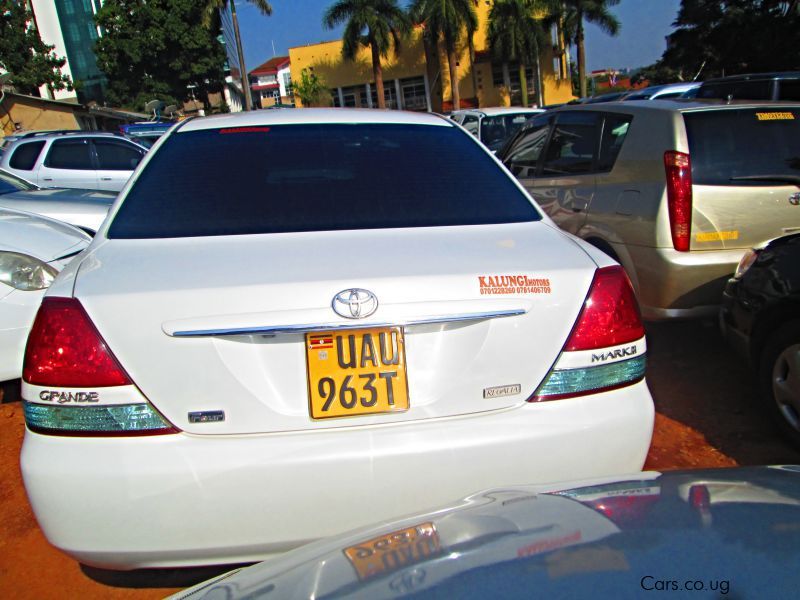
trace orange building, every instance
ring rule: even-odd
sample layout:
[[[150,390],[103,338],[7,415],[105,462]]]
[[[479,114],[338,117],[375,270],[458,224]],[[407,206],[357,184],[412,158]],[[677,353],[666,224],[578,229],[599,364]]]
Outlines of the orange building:
[[[428,66],[421,38],[422,28],[416,27],[397,55],[393,53],[383,61],[384,90],[387,108],[444,111],[453,110],[447,57],[441,44],[438,49],[438,64]],[[376,107],[377,103],[369,48],[362,48],[353,62],[342,59],[342,40],[337,40],[289,48],[292,81],[300,81],[302,70],[307,69],[315,74],[329,90],[330,96],[324,100],[327,105],[353,107]],[[492,60],[485,37],[491,0],[481,0],[476,8],[479,26],[474,38],[476,54],[473,66],[470,61],[466,37],[459,44],[458,76],[461,108],[481,106],[507,106],[521,103],[519,65],[504,65]],[[559,33],[554,29],[552,33],[553,46],[545,49],[540,58],[542,77],[543,104],[559,104],[573,99],[567,61]],[[530,103],[535,102],[535,66],[527,65],[527,79]],[[437,105],[437,89],[441,89],[442,106]]]

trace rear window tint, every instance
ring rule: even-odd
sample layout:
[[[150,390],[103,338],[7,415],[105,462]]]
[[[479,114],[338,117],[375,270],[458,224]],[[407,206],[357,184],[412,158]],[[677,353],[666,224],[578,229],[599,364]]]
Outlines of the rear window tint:
[[[55,140],[52,144],[45,160],[45,166],[54,169],[79,170],[94,170],[88,141],[77,139],[64,139],[60,140]]]
[[[772,80],[748,81],[736,81],[716,83],[704,84],[699,88],[697,98],[704,99],[712,98],[721,99],[726,99],[730,96],[733,99],[768,100],[772,99]]]
[[[13,152],[10,158],[9,165],[11,168],[30,171],[35,165],[41,151],[46,142],[43,141],[20,144]]]
[[[769,107],[731,110],[708,111],[684,114],[689,142],[693,183],[704,185],[780,185],[774,182],[750,182],[731,179],[738,177],[766,175],[800,175],[800,109],[788,109],[784,107]]]
[[[455,127],[413,125],[284,125],[174,133],[156,152],[124,200],[109,229],[109,238],[156,238],[364,229],[508,223],[540,220],[540,215],[522,192],[474,140]]]
[[[779,100],[800,101],[800,79],[788,79],[778,81],[779,87]]]

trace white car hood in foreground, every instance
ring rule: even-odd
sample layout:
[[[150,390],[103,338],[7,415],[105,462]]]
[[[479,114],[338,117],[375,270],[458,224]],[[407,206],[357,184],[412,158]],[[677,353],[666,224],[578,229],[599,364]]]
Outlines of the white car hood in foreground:
[[[147,240],[97,240],[78,271],[75,293],[107,343],[143,394],[177,427],[191,433],[220,434],[310,430],[436,418],[508,408],[523,403],[535,390],[555,362],[574,324],[597,267],[582,248],[546,222],[499,225],[325,232]],[[221,331],[253,327],[302,325],[343,326],[395,323],[505,311],[522,311],[518,316],[405,326],[405,340],[410,406],[406,412],[313,421],[309,417],[305,335],[210,335],[176,338],[176,331]],[[330,308],[334,295],[350,287],[373,291],[380,305],[372,316],[357,320],[341,318]],[[224,422],[189,423],[188,412],[225,410]],[[521,386],[517,394],[486,398],[483,390],[499,386]]]

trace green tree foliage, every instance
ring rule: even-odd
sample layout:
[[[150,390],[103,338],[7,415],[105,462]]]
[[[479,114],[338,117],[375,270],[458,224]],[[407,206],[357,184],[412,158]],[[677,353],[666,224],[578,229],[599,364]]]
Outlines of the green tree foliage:
[[[329,91],[322,80],[316,75],[308,69],[301,70],[301,80],[292,82],[291,86],[294,94],[301,102],[305,107],[314,106],[319,106],[322,102],[323,98],[328,95]]]
[[[717,76],[754,72],[793,70],[800,68],[800,45],[797,40],[800,27],[800,2],[792,0],[682,0],[677,18],[673,25],[677,28],[668,38],[668,48],[657,63],[647,68],[658,73],[676,73],[678,79],[692,80],[697,76],[701,79]]]
[[[579,93],[581,97],[587,96],[587,86],[585,48],[584,21],[592,23],[609,35],[615,36],[619,33],[620,23],[608,8],[619,4],[620,0],[546,0],[554,16],[560,20],[562,31],[568,44],[574,44],[577,48],[577,55],[579,86]]]
[[[54,47],[44,44],[38,33],[33,27],[33,16],[27,8],[27,3],[16,0],[0,0],[0,62],[10,74],[8,81],[18,92],[38,96],[40,85],[49,85],[53,90],[72,89],[72,83],[68,77],[63,75],[60,70],[67,60],[57,57],[52,51]]]
[[[213,31],[219,30],[219,12],[229,7],[232,22],[240,73],[240,80],[245,103],[245,111],[252,110],[252,100],[248,74],[244,58],[244,52],[239,29],[238,18],[234,0],[202,0],[203,9],[203,25]],[[249,0],[263,15],[268,16],[272,14],[271,4],[265,0]]]
[[[141,111],[149,100],[157,99],[179,104],[192,97],[188,85],[195,85],[194,93],[209,107],[208,93],[221,90],[224,74],[225,50],[212,31],[219,31],[218,21],[215,30],[202,26],[203,6],[194,0],[149,0],[145,3],[138,0],[106,0],[96,16],[96,22],[104,31],[95,48],[98,65],[108,77],[109,85],[106,96],[109,103]]]
[[[442,41],[448,60],[453,108],[455,110],[460,109],[460,95],[458,75],[458,45],[463,35],[477,30],[477,16],[473,0],[413,0],[410,6],[410,13],[414,22],[422,24],[425,28],[425,35],[429,36],[430,40]]]
[[[396,53],[399,49],[402,40],[410,31],[411,23],[407,14],[400,8],[395,0],[339,0],[326,11],[323,20],[324,26],[331,29],[341,24],[346,24],[343,36],[342,56],[347,60],[355,60],[359,47],[368,47],[371,51],[372,64],[378,107],[385,108],[385,101],[381,59],[387,57],[392,47]]]
[[[215,23],[219,11],[227,8],[231,4],[230,0],[202,0],[203,8],[203,24],[208,27]],[[272,7],[270,3],[265,0],[248,0],[264,15],[269,17],[272,13]]]
[[[494,58],[504,64],[504,75],[507,68],[507,63],[512,62],[518,63],[523,106],[528,106],[527,83],[525,76],[526,67],[532,62],[536,63],[537,80],[536,84],[537,102],[541,105],[541,81],[539,59],[540,50],[547,44],[547,34],[536,12],[543,7],[534,0],[496,0],[489,13],[487,32],[487,40]]]

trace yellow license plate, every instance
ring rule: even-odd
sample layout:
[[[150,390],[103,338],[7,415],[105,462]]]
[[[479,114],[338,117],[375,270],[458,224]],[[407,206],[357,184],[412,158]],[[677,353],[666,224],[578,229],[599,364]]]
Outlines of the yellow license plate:
[[[409,406],[403,331],[401,327],[380,328],[310,333],[306,334],[306,351],[308,371],[310,414],[313,419],[353,416],[408,410]]]
[[[383,575],[420,562],[440,553],[441,549],[439,537],[433,523],[427,522],[422,524],[368,540],[357,545],[346,548],[344,553],[355,569],[361,581],[379,575]]]

